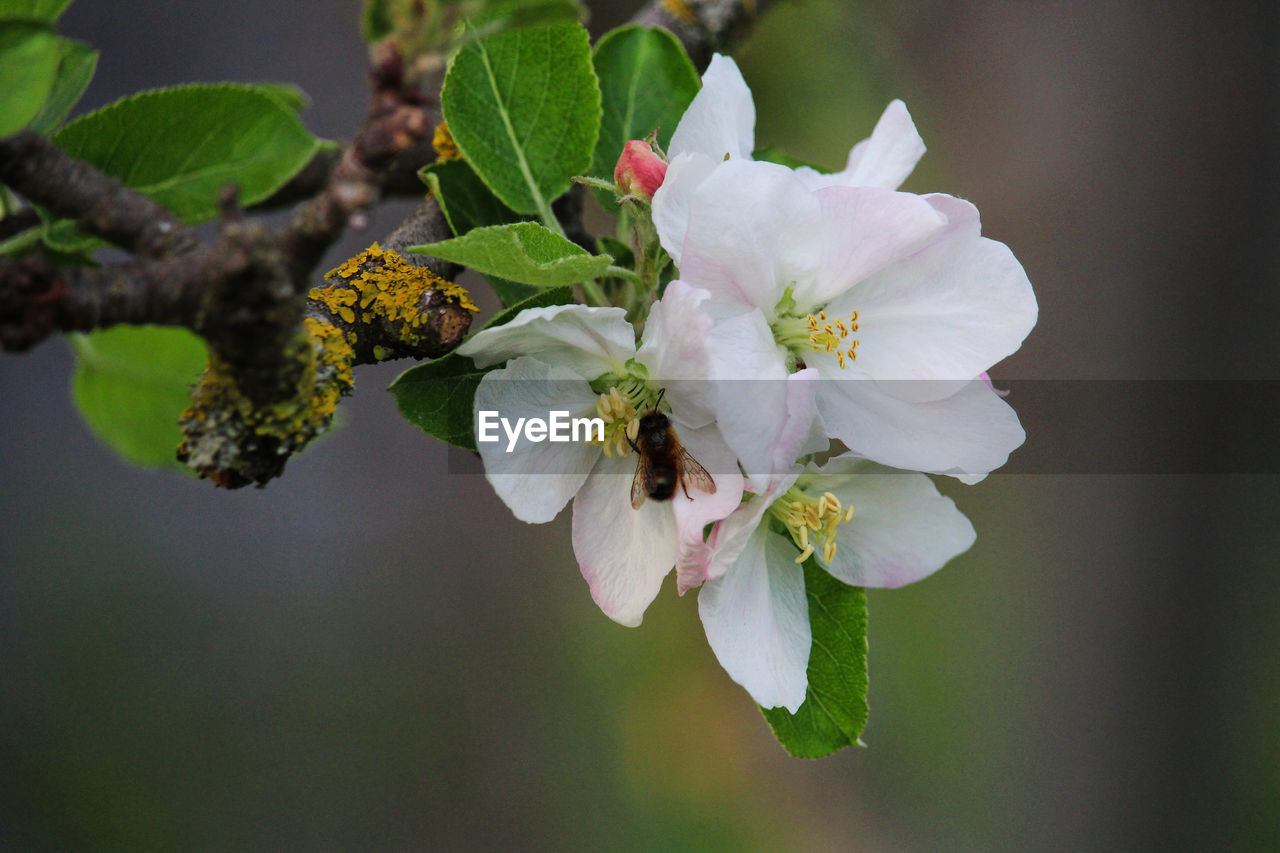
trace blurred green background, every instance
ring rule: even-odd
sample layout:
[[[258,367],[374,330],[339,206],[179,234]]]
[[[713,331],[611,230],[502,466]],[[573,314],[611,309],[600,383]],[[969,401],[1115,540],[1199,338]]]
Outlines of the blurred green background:
[[[785,756],[747,696],[722,673],[703,639],[693,596],[678,598],[670,584],[638,630],[614,625],[595,608],[571,558],[568,515],[540,528],[515,522],[481,477],[448,473],[445,450],[401,421],[384,388],[406,364],[361,368],[342,430],[291,462],[285,477],[263,490],[219,491],[194,479],[133,469],[96,443],[70,407],[70,348],[58,340],[0,362],[0,846],[31,849],[691,849],[790,850],[1267,849],[1280,844],[1280,595],[1277,476],[998,475],[972,488],[942,483],[980,531],[976,546],[934,577],[904,590],[871,592],[871,716],[862,748],[810,763]],[[931,150],[906,188],[959,194],[980,206],[986,234],[1011,245],[1037,287],[1042,319],[1022,350],[993,372],[1000,379],[1278,379],[1276,208],[1278,14],[1259,3],[854,2],[781,0],[735,53],[758,100],[757,140],[834,168],[893,96],[906,100]],[[77,0],[62,29],[104,50],[84,110],[145,87],[200,80],[284,80],[301,85],[315,101],[303,119],[321,136],[349,134],[365,111],[364,60],[354,0],[183,2]],[[1258,411],[1185,411],[1188,434],[1218,445]],[[332,253],[334,263],[390,230],[410,205],[394,203]],[[639,3],[591,3],[596,34],[626,18]],[[1148,422],[1115,422],[1117,432],[1152,428]]]

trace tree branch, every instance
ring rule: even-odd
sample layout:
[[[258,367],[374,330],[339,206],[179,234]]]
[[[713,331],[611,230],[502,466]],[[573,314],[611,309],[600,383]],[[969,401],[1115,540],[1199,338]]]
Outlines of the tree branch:
[[[730,44],[744,36],[757,17],[771,5],[774,0],[652,0],[632,18],[632,22],[647,26],[661,26],[671,31],[680,41],[698,70],[705,70],[713,53],[727,48]]]
[[[0,141],[0,182],[13,189],[32,202],[43,205],[58,215],[77,220],[82,230],[142,257],[158,258],[194,248],[196,236],[169,211],[119,181],[72,157],[35,132],[23,131]]]
[[[103,269],[57,268],[38,255],[19,262],[0,259],[0,345],[11,350],[26,349],[56,331],[84,331],[120,323],[154,323],[192,328],[210,344],[210,362],[181,421],[184,436],[178,458],[226,488],[266,482],[281,473],[288,458],[327,428],[339,398],[352,389],[351,366],[396,357],[436,358],[452,350],[465,338],[474,308],[465,292],[449,282],[459,268],[438,260],[397,254],[405,247],[452,237],[438,204],[430,198],[385,241],[344,264],[304,297],[314,270],[331,244],[389,189],[420,191],[416,170],[427,160],[427,134],[440,121],[438,102],[407,83],[399,54],[386,44],[375,58],[369,114],[353,143],[340,152],[326,150],[260,207],[308,197],[278,234],[241,218],[232,198],[224,198],[224,216],[218,239],[207,243],[156,203],[65,153],[35,133],[21,133],[0,142],[0,182],[137,257],[132,261]],[[705,68],[713,52],[741,34],[770,0],[653,0],[633,20],[667,28],[677,35],[698,67]],[[580,222],[581,190],[557,202],[556,213],[571,223]]]

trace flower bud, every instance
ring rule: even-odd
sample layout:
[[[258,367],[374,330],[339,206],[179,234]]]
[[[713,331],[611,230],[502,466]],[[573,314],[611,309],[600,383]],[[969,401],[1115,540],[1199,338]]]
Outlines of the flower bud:
[[[617,189],[621,195],[635,197],[649,201],[663,182],[667,168],[667,162],[656,153],[648,142],[637,140],[632,140],[627,142],[615,168],[614,176]]]

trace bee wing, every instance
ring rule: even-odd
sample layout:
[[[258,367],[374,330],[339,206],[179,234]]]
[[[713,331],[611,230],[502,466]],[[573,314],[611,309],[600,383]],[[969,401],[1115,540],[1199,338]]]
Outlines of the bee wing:
[[[631,486],[631,504],[634,509],[638,509],[645,501],[649,490],[648,483],[650,479],[649,469],[644,456],[639,455],[636,471]]]
[[[681,477],[686,489],[690,487],[709,494],[716,494],[716,486],[712,477],[701,464],[696,461],[682,446],[677,453],[676,461],[679,468]]]

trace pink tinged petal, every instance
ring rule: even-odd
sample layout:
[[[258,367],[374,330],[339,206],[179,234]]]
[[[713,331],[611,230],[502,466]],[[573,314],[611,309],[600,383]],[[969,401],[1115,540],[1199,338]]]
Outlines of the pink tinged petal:
[[[574,500],[572,536],[574,551],[593,598],[605,614],[623,625],[636,626],[641,623],[644,612],[659,592],[664,577],[673,567],[677,554],[677,545],[675,517],[669,502],[646,501],[638,510],[631,507],[630,491],[637,464],[636,456],[622,458],[601,457]]]
[[[825,439],[816,448],[814,425],[818,418],[816,396],[819,387],[817,370],[806,369],[781,379],[743,382],[719,382],[720,402],[718,407],[720,428],[730,446],[734,449],[756,492],[767,492],[778,478],[791,470],[798,459],[807,453],[826,448]]]
[[[729,450],[715,425],[694,429],[679,425],[678,434],[686,450],[711,476],[717,489],[712,495],[689,486],[688,496],[682,488],[670,501],[675,518],[678,542],[677,567],[677,588],[680,595],[702,583],[707,578],[706,571],[711,555],[711,547],[704,541],[703,532],[706,526],[729,516],[741,504],[744,482],[733,453]]]
[[[713,321],[700,307],[711,297],[708,292],[691,286],[677,279],[669,283],[662,298],[651,307],[636,358],[648,369],[651,379],[666,389],[666,398],[684,423],[702,427],[715,419],[714,384],[710,381],[711,367],[707,342]]]
[[[581,487],[600,452],[600,447],[580,442],[529,441],[521,435],[511,450],[507,431],[499,424],[486,432],[497,441],[477,441],[477,448],[484,463],[486,477],[498,495],[521,521],[541,523],[552,520]],[[474,403],[477,418],[481,412],[496,412],[496,418],[505,418],[514,431],[520,418],[548,419],[552,411],[568,411],[568,418],[595,416],[596,395],[576,373],[527,357],[513,359],[507,367],[487,373],[477,387]],[[477,439],[481,436],[477,422]]]
[[[675,156],[670,162],[663,182],[654,195],[651,214],[661,244],[671,257],[676,266],[680,266],[689,223],[689,208],[696,191],[721,163],[697,152]]]
[[[754,532],[759,527],[770,504],[795,483],[803,468],[797,464],[789,471],[779,474],[769,485],[768,489],[755,495],[726,518],[716,524],[707,540],[710,551],[710,559],[706,568],[706,580],[713,580],[724,575],[738,559]]]
[[[804,309],[824,305],[877,271],[918,251],[944,231],[947,226],[947,217],[920,196],[873,188],[834,187],[814,193],[821,206],[821,265],[819,274],[795,289],[796,304]]]
[[[1024,442],[1025,434],[1014,411],[982,382],[974,379],[949,398],[928,402],[905,401],[885,391],[881,384],[870,380],[846,379],[821,381],[818,391],[818,407],[831,436],[844,442],[854,454],[900,470],[946,474],[964,479],[980,478],[1004,464],[1010,453]]]
[[[673,156],[689,152],[698,152],[718,161],[728,158],[750,158],[754,145],[755,111],[751,93],[734,61],[729,57],[715,54],[702,78],[702,87],[690,104],[672,136],[668,151]]]
[[[773,320],[774,310],[785,289],[818,276],[822,212],[816,195],[805,188],[789,169],[771,162],[731,161],[720,166],[699,187],[689,208],[689,224],[680,267],[682,280],[712,292],[712,303],[720,302],[745,308],[757,307]]]
[[[871,463],[837,459],[824,468],[828,471],[849,470],[852,475],[816,480],[817,487],[831,490],[845,506],[854,506],[854,518],[839,527],[835,558],[827,567],[833,576],[850,585],[879,588],[897,587],[923,579],[972,546],[976,538],[973,527],[950,499],[940,495],[931,481],[923,475],[898,472]]]
[[[480,368],[521,356],[536,356],[543,361],[571,370],[588,382],[608,372],[622,371],[628,359],[634,357],[634,331],[621,308],[607,308],[570,304],[524,310],[507,324],[482,330],[473,335],[458,348],[457,353],[471,357]]]
[[[713,369],[716,415],[721,432],[758,490],[762,489],[768,477],[778,469],[779,443],[798,429],[806,433],[809,425],[792,422],[804,415],[804,387],[800,384],[793,390],[788,381],[784,359],[761,312],[754,311],[715,323],[709,345]],[[787,468],[796,459],[793,454],[785,463]],[[797,395],[794,401],[789,400],[789,393]],[[798,408],[794,415],[791,408],[793,404]],[[807,411],[812,420],[811,405]]]
[[[978,237],[981,231],[980,215],[978,209],[970,202],[946,194],[934,193],[922,196],[926,201],[947,218],[948,222],[946,231],[939,235],[939,239],[950,239],[963,236]]]
[[[802,567],[793,561],[797,552],[791,541],[758,526],[736,563],[723,577],[704,585],[699,595],[699,612],[711,647],[727,673],[763,707],[784,707],[794,714],[804,701],[807,684],[806,672],[812,638],[809,623]]]
[[[879,380],[900,380],[889,391],[905,399],[926,400],[952,393],[954,387],[919,380],[968,381],[1017,350],[1036,322],[1038,309],[1034,292],[1023,268],[1006,245],[982,237],[961,236],[934,244],[911,257],[883,269],[828,306],[829,317],[856,309],[859,316],[857,370]]]

